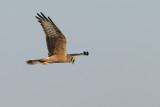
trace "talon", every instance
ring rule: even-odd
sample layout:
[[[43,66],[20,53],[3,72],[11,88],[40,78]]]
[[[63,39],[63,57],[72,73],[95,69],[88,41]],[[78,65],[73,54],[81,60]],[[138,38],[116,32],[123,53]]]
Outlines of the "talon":
[[[49,63],[47,62],[43,62],[43,65],[47,65]]]

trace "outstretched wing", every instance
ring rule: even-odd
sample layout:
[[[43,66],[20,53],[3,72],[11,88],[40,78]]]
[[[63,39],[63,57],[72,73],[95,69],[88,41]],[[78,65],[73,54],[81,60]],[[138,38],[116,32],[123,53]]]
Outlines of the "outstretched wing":
[[[84,51],[83,53],[71,54],[68,55],[73,56],[84,56],[84,55],[88,56],[89,54],[88,50],[87,52]]]
[[[45,33],[46,37],[47,46],[48,50],[48,55],[51,56],[55,54],[66,54],[66,39],[64,35],[62,33],[49,17],[47,18],[41,11],[41,15],[37,13],[38,17],[37,15],[36,17],[41,24],[42,27]]]

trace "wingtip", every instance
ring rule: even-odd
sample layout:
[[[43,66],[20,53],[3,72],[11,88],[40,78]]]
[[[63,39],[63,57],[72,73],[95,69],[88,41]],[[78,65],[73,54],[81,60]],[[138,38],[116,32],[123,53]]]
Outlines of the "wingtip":
[[[38,13],[37,14],[40,18],[41,15]]]
[[[37,19],[41,19],[39,17],[35,16]]]
[[[41,12],[40,11],[41,15],[45,15]]]
[[[87,55],[89,55],[89,52],[87,50]]]
[[[39,13],[36,14],[39,16]]]
[[[85,52],[84,50],[83,55],[87,55],[88,57],[89,53],[88,51]]]

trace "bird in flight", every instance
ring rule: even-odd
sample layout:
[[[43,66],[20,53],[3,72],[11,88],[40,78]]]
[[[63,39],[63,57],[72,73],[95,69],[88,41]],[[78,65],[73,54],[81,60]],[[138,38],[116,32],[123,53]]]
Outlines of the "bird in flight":
[[[48,56],[49,57],[40,59],[32,60],[27,60],[26,63],[31,65],[36,64],[37,64],[41,63],[45,65],[51,63],[72,63],[72,65],[75,61],[75,56],[84,56],[84,55],[88,56],[89,54],[89,53],[84,51],[83,53],[69,54],[67,54],[66,49],[66,45],[67,41],[64,35],[63,34],[53,22],[50,17],[47,18],[41,11],[40,13],[42,14],[39,14],[37,13],[38,16],[35,17],[39,20],[38,21],[41,25],[45,33],[46,37],[47,46],[48,50]]]

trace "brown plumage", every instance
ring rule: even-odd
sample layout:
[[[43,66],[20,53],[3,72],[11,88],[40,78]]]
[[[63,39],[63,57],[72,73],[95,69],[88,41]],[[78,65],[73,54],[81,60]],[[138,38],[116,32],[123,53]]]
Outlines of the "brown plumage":
[[[48,50],[48,58],[39,59],[35,60],[29,60],[25,62],[28,64],[36,64],[41,63],[45,65],[49,63],[66,63],[64,62],[68,63],[72,62],[73,63],[75,62],[75,58],[74,56],[90,55],[89,54],[89,53],[84,51],[83,53],[75,54],[67,54],[66,49],[66,41],[67,43],[65,36],[63,34],[53,22],[50,18],[50,17],[47,18],[41,11],[41,14],[38,14],[37,12],[38,17],[37,15],[36,17],[40,23],[45,33],[46,37],[47,46]]]

